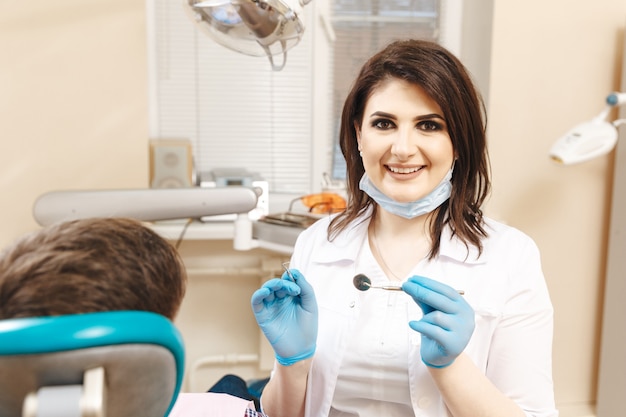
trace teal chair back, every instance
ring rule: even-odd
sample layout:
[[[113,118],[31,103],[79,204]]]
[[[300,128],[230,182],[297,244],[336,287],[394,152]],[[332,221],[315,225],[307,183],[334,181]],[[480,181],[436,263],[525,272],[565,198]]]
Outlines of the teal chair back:
[[[44,416],[147,417],[168,416],[181,389],[184,371],[184,345],[181,335],[170,320],[155,313],[140,311],[113,311],[72,315],[0,320],[0,417]],[[87,396],[95,391],[102,392],[100,410],[84,410]],[[91,383],[95,375],[100,375],[101,385]]]

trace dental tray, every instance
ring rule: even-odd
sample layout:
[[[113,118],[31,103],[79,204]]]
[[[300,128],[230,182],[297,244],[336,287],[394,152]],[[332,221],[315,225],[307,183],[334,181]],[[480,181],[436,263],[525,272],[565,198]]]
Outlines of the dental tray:
[[[310,214],[303,214],[288,212],[282,212],[284,213],[269,214],[262,217],[257,221],[267,223],[300,228],[305,229],[321,218]]]

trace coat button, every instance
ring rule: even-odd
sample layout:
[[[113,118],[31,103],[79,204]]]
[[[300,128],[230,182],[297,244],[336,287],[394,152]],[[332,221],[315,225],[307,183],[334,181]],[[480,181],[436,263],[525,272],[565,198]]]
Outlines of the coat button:
[[[431,403],[431,399],[427,397],[423,397],[419,399],[418,403],[418,407],[422,409],[425,409],[429,407]]]
[[[354,300],[350,302],[349,305],[350,308],[354,308],[355,304],[356,304]]]

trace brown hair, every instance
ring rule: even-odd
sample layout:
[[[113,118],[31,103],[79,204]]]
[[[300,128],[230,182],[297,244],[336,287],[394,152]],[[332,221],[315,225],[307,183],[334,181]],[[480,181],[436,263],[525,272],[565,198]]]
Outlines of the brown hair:
[[[433,259],[439,252],[441,234],[445,225],[449,224],[453,233],[467,245],[474,245],[482,252],[481,239],[487,235],[484,227],[481,207],[490,190],[489,163],[486,142],[486,113],[484,104],[465,67],[453,54],[434,42],[419,40],[401,40],[392,43],[369,59],[363,66],[344,103],[340,131],[340,144],[347,166],[348,209],[331,221],[328,232],[331,239],[370,206],[377,210],[372,198],[359,189],[359,182],[365,170],[359,155],[355,125],[361,126],[366,102],[378,86],[389,79],[396,78],[419,86],[441,107],[452,143],[456,159],[453,172],[451,197],[431,214],[430,233],[432,245],[428,258]]]
[[[104,219],[96,218],[69,221],[52,225],[25,236],[4,251],[0,256],[0,319],[23,317],[48,316],[117,310],[141,310],[154,312],[173,319],[178,312],[186,287],[186,274],[183,262],[175,248],[151,229],[136,220],[117,218]]]

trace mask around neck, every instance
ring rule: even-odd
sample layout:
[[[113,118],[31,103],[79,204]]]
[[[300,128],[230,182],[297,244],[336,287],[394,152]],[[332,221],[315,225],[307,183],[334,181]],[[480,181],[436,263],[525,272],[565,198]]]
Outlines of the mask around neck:
[[[451,179],[454,166],[452,167],[438,185],[427,195],[420,199],[415,201],[402,203],[394,200],[383,193],[373,185],[366,172],[362,177],[359,183],[359,188],[371,197],[380,207],[393,214],[409,219],[415,218],[433,211],[450,198],[452,187]]]

